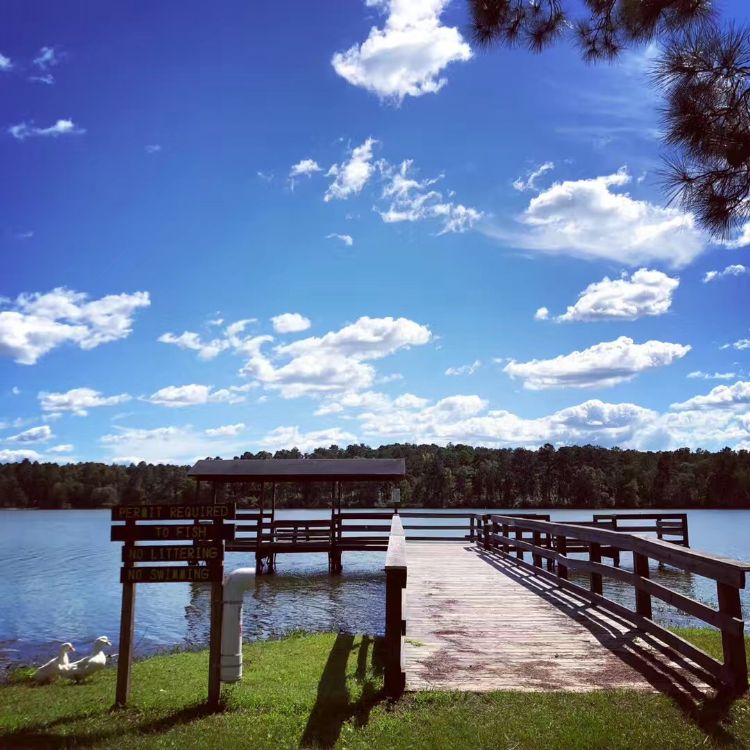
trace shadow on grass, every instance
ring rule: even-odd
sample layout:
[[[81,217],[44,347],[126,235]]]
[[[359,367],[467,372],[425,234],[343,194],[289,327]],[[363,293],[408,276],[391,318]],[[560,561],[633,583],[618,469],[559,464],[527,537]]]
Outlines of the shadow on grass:
[[[43,724],[33,725],[11,732],[0,734],[0,748],[43,748],[51,750],[57,750],[61,748],[86,748],[100,745],[110,739],[121,738],[128,734],[149,734],[162,732],[177,726],[189,723],[214,713],[205,703],[191,705],[151,721],[122,723],[115,721],[112,728],[104,731],[59,733],[50,730],[77,722],[90,716],[101,716],[100,712],[91,712],[83,715],[65,716]]]
[[[513,559],[497,552],[473,549],[482,560],[560,609],[584,626],[604,647],[613,652],[648,681],[656,689],[672,698],[685,715],[718,744],[726,746],[737,742],[736,738],[722,725],[738,695],[719,689],[708,695],[696,682],[716,688],[716,680],[704,670],[652,636],[641,631],[621,616],[610,611],[605,611],[606,619],[597,615],[601,611],[589,601],[516,564]]]
[[[336,743],[344,723],[350,720],[358,727],[366,725],[372,708],[385,697],[382,689],[377,691],[371,680],[366,680],[368,656],[372,646],[372,662],[374,674],[383,674],[383,639],[363,635],[358,646],[354,646],[354,635],[341,633],[337,637],[331,650],[319,682],[316,699],[300,742],[300,747],[331,748]],[[363,683],[361,695],[358,700],[351,702],[346,682],[347,665],[351,654],[357,649],[355,678]]]

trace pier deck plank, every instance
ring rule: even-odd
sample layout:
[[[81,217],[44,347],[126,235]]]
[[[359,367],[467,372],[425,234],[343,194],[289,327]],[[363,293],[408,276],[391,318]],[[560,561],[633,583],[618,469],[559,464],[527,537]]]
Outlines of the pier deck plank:
[[[664,653],[655,642],[615,615],[610,615],[509,561],[468,544],[455,542],[441,544],[408,542],[407,546],[408,574],[406,593],[406,636],[404,658],[407,690],[458,690],[581,691],[622,688],[653,691],[677,682],[696,690],[695,665],[670,652]]]

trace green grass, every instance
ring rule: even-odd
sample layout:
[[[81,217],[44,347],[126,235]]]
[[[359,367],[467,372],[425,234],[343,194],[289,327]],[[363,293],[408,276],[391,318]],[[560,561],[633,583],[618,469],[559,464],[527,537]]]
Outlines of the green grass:
[[[582,694],[548,693],[496,693],[490,694],[424,693],[408,696],[391,706],[381,695],[380,643],[364,635],[296,635],[282,640],[250,644],[245,647],[245,677],[241,683],[225,688],[226,710],[208,715],[202,707],[207,687],[207,653],[166,654],[133,665],[131,708],[112,711],[116,670],[108,669],[80,686],[62,683],[41,687],[32,686],[22,675],[15,683],[0,687],[0,748],[251,748],[255,750],[304,747],[379,748],[522,749],[567,750],[612,748],[675,749],[750,747],[750,700],[737,700],[721,721],[690,718],[667,696],[625,691],[605,691]],[[708,652],[721,653],[720,639],[705,631],[682,631]]]

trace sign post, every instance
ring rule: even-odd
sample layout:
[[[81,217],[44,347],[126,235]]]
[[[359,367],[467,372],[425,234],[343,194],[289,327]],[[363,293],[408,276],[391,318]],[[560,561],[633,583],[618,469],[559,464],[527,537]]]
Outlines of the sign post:
[[[224,571],[224,541],[234,539],[234,525],[224,522],[235,518],[234,503],[215,503],[211,504],[174,505],[120,506],[112,508],[112,522],[125,521],[124,525],[112,525],[111,540],[123,542],[121,571],[122,595],[118,667],[115,706],[124,707],[129,701],[133,650],[134,614],[136,583],[198,582],[211,584],[211,607],[208,706],[218,708],[221,694],[220,671],[223,579]],[[163,543],[152,545],[136,544],[143,541]],[[167,566],[151,563],[172,563]]]

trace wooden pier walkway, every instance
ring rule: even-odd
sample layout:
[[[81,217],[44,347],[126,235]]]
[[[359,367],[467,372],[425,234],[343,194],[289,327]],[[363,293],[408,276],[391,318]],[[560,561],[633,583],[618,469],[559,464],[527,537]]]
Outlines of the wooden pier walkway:
[[[438,545],[427,543],[407,543],[408,577],[406,592],[406,620],[408,625],[404,649],[406,690],[454,690],[585,691],[608,688],[655,690],[653,675],[647,676],[635,664],[646,660],[652,662],[652,672],[685,672],[683,666],[655,651],[637,637],[637,630],[621,620],[598,610],[574,595],[540,579],[510,561],[488,554],[476,546],[452,542]]]
[[[395,697],[405,690],[524,691],[586,691],[617,688],[661,691],[698,701],[705,693],[734,697],[747,690],[748,678],[740,595],[750,565],[691,550],[681,545],[596,525],[561,523],[516,516],[486,514],[472,541],[409,542],[400,517],[393,517],[386,559],[385,684],[387,693]],[[721,631],[724,659],[716,659],[653,619],[652,596]],[[696,600],[668,587],[670,577],[651,576],[661,565],[715,580],[718,607]],[[614,597],[605,582],[613,579],[632,588],[634,609]],[[606,549],[613,564],[602,563]],[[630,558],[626,567],[619,564],[622,557]]]

